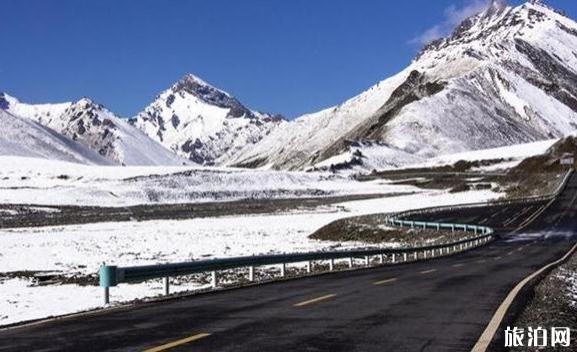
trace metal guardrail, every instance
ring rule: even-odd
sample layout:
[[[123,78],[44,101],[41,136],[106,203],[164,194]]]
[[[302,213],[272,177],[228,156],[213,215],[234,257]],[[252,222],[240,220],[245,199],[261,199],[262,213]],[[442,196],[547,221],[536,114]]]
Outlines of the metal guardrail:
[[[164,292],[167,296],[170,292],[170,277],[182,276],[206,272],[211,272],[211,286],[216,289],[218,282],[217,271],[244,268],[248,268],[248,281],[255,282],[255,267],[262,266],[280,265],[280,276],[285,277],[287,264],[303,262],[307,263],[307,273],[311,273],[313,262],[328,261],[329,272],[335,270],[335,260],[347,259],[348,267],[352,270],[355,258],[364,258],[364,267],[369,267],[371,263],[371,257],[378,257],[378,265],[402,263],[411,260],[427,259],[456,253],[480,246],[489,242],[494,238],[491,227],[463,224],[456,224],[402,220],[401,217],[460,208],[487,206],[487,203],[470,203],[454,206],[434,207],[408,211],[394,214],[386,218],[386,224],[393,226],[429,229],[440,231],[461,231],[474,234],[474,237],[454,242],[431,246],[392,249],[388,248],[376,249],[363,249],[347,251],[335,251],[243,257],[198,261],[182,263],[124,267],[104,265],[100,267],[99,274],[100,286],[104,288],[104,301],[106,305],[110,302],[109,289],[121,283],[131,283],[164,278]],[[574,170],[570,170],[566,175],[556,191],[548,195],[522,198],[495,202],[490,205],[503,205],[521,202],[540,201],[555,199],[564,189]]]
[[[211,272],[211,288],[216,288],[218,284],[218,271],[242,268],[248,268],[248,282],[255,282],[255,267],[280,265],[280,278],[285,277],[287,264],[300,263],[306,263],[307,274],[312,272],[313,262],[327,262],[329,271],[335,271],[335,260],[347,260],[349,270],[354,268],[354,259],[362,258],[364,262],[363,268],[371,266],[371,259],[377,259],[378,265],[395,264],[444,256],[468,250],[485,244],[493,239],[493,230],[489,227],[461,224],[451,224],[400,220],[392,217],[386,220],[387,224],[401,227],[431,229],[439,231],[459,231],[471,233],[473,237],[454,242],[436,245],[406,248],[379,248],[344,251],[331,251],[229,258],[169,264],[123,267],[104,265],[100,267],[99,274],[100,285],[104,290],[104,304],[110,304],[110,288],[122,283],[134,283],[154,279],[164,278],[164,295],[170,294],[170,278],[200,273]]]
[[[570,169],[565,175],[557,188],[552,193],[544,195],[515,198],[503,200],[497,200],[490,203],[485,202],[467,203],[455,205],[431,207],[411,210],[392,214],[396,218],[405,218],[410,216],[434,213],[436,212],[467,208],[483,207],[490,206],[498,206],[514,204],[524,202],[534,202],[549,201],[559,196],[567,185],[569,179],[575,170]]]

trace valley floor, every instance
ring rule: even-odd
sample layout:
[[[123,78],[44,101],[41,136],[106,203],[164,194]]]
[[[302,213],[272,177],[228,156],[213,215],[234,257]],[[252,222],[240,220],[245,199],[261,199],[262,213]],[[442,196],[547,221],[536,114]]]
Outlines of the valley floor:
[[[336,242],[312,240],[308,236],[317,229],[333,221],[344,217],[406,210],[414,208],[492,200],[500,195],[489,190],[454,193],[443,191],[422,191],[415,194],[372,199],[354,200],[312,208],[273,213],[200,218],[185,220],[156,220],[137,222],[105,222],[92,224],[6,229],[0,230],[0,241],[3,245],[0,252],[0,325],[93,309],[102,305],[102,290],[94,285],[98,268],[102,262],[121,266],[172,262],[271,253],[314,251],[333,248],[367,247],[366,243],[354,242],[342,244]],[[113,302],[125,302],[140,298],[156,296],[162,293],[162,284],[159,280],[140,284],[119,286],[111,291]],[[197,277],[172,283],[172,292],[206,288],[206,277]],[[394,242],[380,245],[399,246],[404,243]]]

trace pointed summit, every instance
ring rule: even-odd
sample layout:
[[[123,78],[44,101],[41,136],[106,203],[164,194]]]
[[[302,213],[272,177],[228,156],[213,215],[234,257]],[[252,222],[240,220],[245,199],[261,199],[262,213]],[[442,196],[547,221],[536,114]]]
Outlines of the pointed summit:
[[[4,92],[0,92],[0,110],[6,110],[8,109],[10,105],[8,100],[7,100]]]
[[[189,73],[186,74],[179,80],[174,84],[172,89],[176,92],[182,90],[186,90],[190,92],[205,90],[206,91],[214,91],[219,92],[225,95],[230,96],[228,93],[208,83],[194,74]]]
[[[186,74],[169,89],[163,92],[142,112],[131,120],[132,124],[163,145],[177,154],[200,164],[208,165],[223,164],[236,152],[247,145],[251,145],[259,141],[279,125],[283,123],[283,119],[277,116],[259,112],[249,109],[231,95],[211,85],[193,74]]]
[[[248,109],[241,104],[238,100],[228,93],[215,87],[196,76],[192,74],[187,74],[174,84],[171,88],[172,93],[177,94],[184,98],[187,93],[210,105],[230,109],[230,115],[233,117],[240,117],[244,116],[253,118],[254,114]],[[170,108],[171,102],[174,98],[170,98],[169,105]]]

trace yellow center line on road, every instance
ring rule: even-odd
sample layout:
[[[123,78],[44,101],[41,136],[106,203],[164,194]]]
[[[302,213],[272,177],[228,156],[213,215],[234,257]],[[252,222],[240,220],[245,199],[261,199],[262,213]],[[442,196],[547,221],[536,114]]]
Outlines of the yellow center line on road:
[[[432,273],[437,271],[437,269],[429,269],[431,270],[427,270],[419,272],[421,274],[427,274]]]
[[[379,281],[374,282],[373,285],[382,285],[388,283],[394,282],[397,281],[397,278],[391,278],[387,279]]]
[[[144,352],[159,352],[163,351],[179,346],[204,338],[211,335],[212,334],[206,333],[201,333],[192,336],[164,344],[157,347],[152,348],[144,350]]]
[[[336,296],[336,294],[330,294],[323,296],[319,297],[309,300],[298,303],[293,305],[295,307],[300,307],[305,306],[316,303],[322,301],[332,298]]]

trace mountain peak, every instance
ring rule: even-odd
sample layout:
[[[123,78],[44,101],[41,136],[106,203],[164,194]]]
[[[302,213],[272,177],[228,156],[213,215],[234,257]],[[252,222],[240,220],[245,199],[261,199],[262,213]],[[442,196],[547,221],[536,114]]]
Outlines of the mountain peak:
[[[0,92],[0,110],[8,110],[8,109],[10,105],[9,101],[7,99],[7,94],[3,93],[5,92]]]
[[[232,98],[230,94],[222,90],[217,88],[198,77],[192,74],[188,73],[173,85],[172,90],[175,94],[181,91],[185,91],[194,95],[200,98],[203,98],[207,96],[212,96],[216,95],[225,96],[229,98]]]
[[[230,109],[229,115],[232,117],[240,117],[244,116],[250,118],[254,118],[255,117],[252,111],[243,106],[239,101],[228,93],[213,86],[207,83],[203,80],[192,74],[187,74],[172,86],[171,89],[172,94],[169,97],[167,102],[169,107],[174,99],[174,95],[177,94],[184,98],[186,94],[192,95],[203,102],[213,106]]]
[[[208,83],[199,77],[191,73],[187,73],[178,81],[185,83],[191,83],[209,87],[212,88],[217,89],[212,85]]]
[[[92,99],[87,97],[83,97],[74,104],[76,105],[96,105]]]

